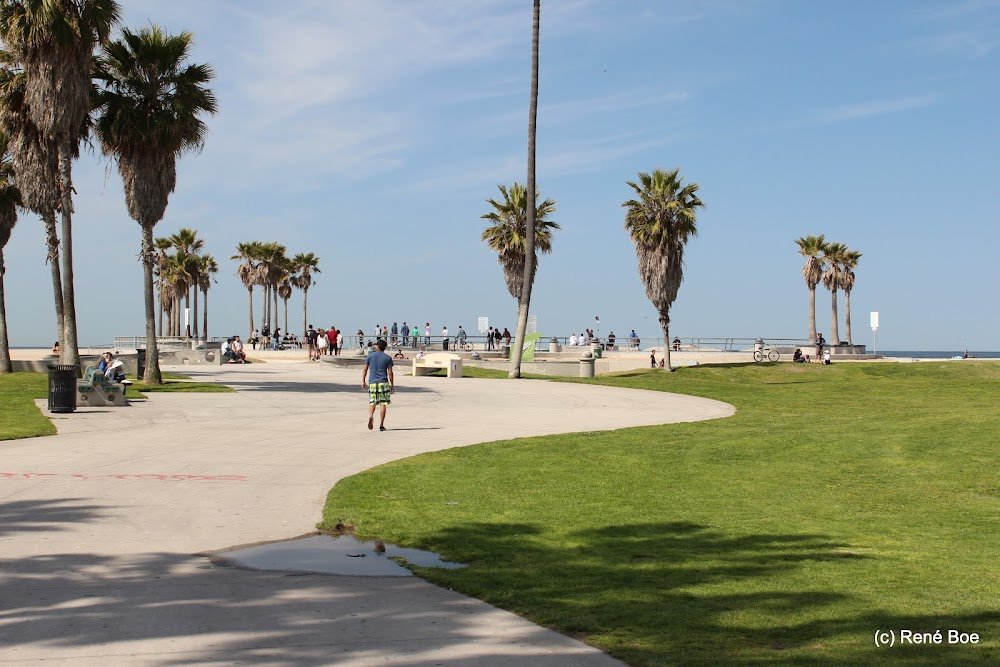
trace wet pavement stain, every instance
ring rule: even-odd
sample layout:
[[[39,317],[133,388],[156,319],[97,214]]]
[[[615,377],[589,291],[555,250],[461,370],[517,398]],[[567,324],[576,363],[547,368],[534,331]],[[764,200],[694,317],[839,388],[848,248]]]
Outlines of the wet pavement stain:
[[[200,554],[209,557],[215,565],[261,571],[312,573],[354,576],[379,576],[402,577],[413,576],[412,572],[390,559],[400,558],[415,566],[453,569],[467,567],[463,564],[443,561],[438,554],[429,551],[399,547],[376,540],[368,542],[359,541],[351,535],[334,536],[314,534],[293,539],[228,549]]]

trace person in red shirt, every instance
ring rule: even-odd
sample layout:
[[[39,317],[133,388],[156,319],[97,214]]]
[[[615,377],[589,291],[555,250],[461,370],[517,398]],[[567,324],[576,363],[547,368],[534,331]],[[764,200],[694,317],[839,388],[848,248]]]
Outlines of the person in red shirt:
[[[326,333],[328,340],[327,354],[331,355],[335,354],[337,342],[337,336],[338,332],[335,326],[331,325]]]

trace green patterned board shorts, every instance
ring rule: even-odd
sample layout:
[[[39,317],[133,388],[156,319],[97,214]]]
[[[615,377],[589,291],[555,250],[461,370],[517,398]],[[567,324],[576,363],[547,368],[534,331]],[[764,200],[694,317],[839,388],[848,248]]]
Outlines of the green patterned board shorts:
[[[368,388],[369,392],[369,403],[374,405],[391,404],[391,385],[387,382],[377,382],[375,383],[370,383]]]

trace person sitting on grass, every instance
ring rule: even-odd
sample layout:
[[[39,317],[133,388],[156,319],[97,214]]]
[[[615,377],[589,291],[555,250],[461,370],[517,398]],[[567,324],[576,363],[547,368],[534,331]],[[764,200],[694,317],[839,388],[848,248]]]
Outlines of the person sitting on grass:
[[[793,355],[793,362],[800,363],[805,363],[806,359],[802,352],[800,348],[797,348]]]

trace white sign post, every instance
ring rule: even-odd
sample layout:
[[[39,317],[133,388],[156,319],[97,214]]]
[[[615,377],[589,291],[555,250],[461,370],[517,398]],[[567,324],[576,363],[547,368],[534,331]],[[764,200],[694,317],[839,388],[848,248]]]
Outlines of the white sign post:
[[[870,322],[873,333],[873,354],[877,353],[877,339],[876,334],[879,324],[879,314],[876,310],[870,313]]]
[[[488,317],[478,317],[478,329],[481,334],[486,334],[489,328],[488,321]]]
[[[533,315],[529,315],[527,321],[526,330],[526,334],[537,333],[537,316]]]

